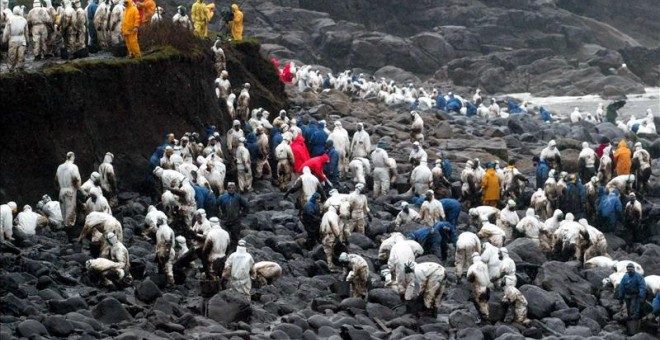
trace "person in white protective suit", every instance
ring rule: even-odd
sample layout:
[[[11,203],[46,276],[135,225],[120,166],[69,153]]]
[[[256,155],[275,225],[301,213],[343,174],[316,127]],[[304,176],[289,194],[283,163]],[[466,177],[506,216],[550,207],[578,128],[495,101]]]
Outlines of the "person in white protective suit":
[[[552,216],[552,205],[547,197],[543,188],[538,188],[532,195],[530,199],[530,207],[534,208],[535,213],[539,216],[541,220],[546,220]]]
[[[277,128],[281,130],[282,125],[289,125],[289,118],[285,115],[287,114],[286,110],[282,109],[276,118],[274,118],[272,125]]]
[[[144,219],[145,227],[142,234],[146,239],[150,235],[154,235],[157,231],[157,222],[159,218],[160,218],[166,221],[168,220],[167,216],[164,212],[160,211],[154,206],[150,205],[147,210],[147,214],[146,214]]]
[[[222,42],[221,36],[219,34],[216,40],[211,48],[214,56],[214,67],[216,71],[218,77],[221,77],[222,72],[226,69],[226,57],[224,51],[221,46]]]
[[[31,28],[33,43],[33,53],[35,60],[41,60],[46,54],[46,42],[48,35],[48,29],[52,27],[53,22],[46,8],[42,7],[40,0],[35,0],[33,3],[33,7],[29,12],[27,18],[28,23]]]
[[[251,255],[247,252],[245,240],[240,240],[236,249],[236,251],[229,256],[226,262],[222,277],[230,279],[231,287],[236,291],[244,295],[248,300],[252,300],[250,294],[252,283],[251,279],[254,275],[254,261]]]
[[[560,224],[564,219],[564,215],[562,211],[557,208],[553,213],[552,217],[546,220],[541,227],[539,235],[540,245],[542,250],[546,253],[552,251],[553,245],[553,240],[555,231],[559,228]]]
[[[575,260],[582,261],[582,250],[586,242],[585,237],[589,237],[585,227],[575,221],[573,214],[569,213],[566,216],[566,220],[560,224],[559,228],[553,233],[553,252],[567,260]]]
[[[500,264],[497,277],[491,277],[491,282],[493,282],[496,288],[497,287],[512,285],[514,288],[517,284],[516,267],[515,262],[510,257],[507,248],[501,247],[498,253]]]
[[[158,226],[158,229],[156,233],[156,258],[160,272],[166,274],[169,284],[174,284],[173,263],[176,255],[175,250],[175,233],[167,223],[167,221],[159,218],[157,222]]]
[[[382,139],[377,145],[376,149],[371,154],[371,160],[373,183],[373,198],[375,199],[383,195],[387,195],[390,188],[390,170],[388,162],[389,156],[387,152],[384,148],[386,147],[386,142]]]
[[[587,220],[583,218],[578,221],[581,225],[585,228],[589,238],[588,247],[584,250],[583,261],[586,262],[590,259],[597,256],[609,256],[607,252],[607,241],[604,234],[593,226],[589,225]]]
[[[286,191],[286,189],[290,182],[292,177],[292,170],[295,166],[295,159],[292,150],[290,146],[291,142],[291,136],[285,136],[282,141],[275,149],[275,156],[277,163],[277,168],[278,183],[280,191],[282,192]]]
[[[128,281],[132,280],[130,272],[130,259],[128,250],[122,242],[118,240],[117,235],[112,232],[110,232],[105,235],[105,239],[108,245],[107,253],[101,255],[101,257],[104,257],[110,260],[121,264],[124,271],[124,278]]]
[[[285,193],[284,198],[286,199],[290,193],[303,189],[301,193],[298,198],[300,208],[305,206],[304,205],[311,197],[314,193],[319,192],[324,197],[325,195],[322,184],[320,182],[317,177],[312,174],[310,168],[306,166],[302,168],[302,175],[298,177],[291,188]]]
[[[422,204],[419,213],[417,217],[417,221],[422,224],[428,226],[434,226],[437,222],[442,221],[446,219],[445,213],[442,205],[439,200],[435,199],[434,192],[431,190],[427,190],[425,193],[425,200]]]
[[[585,184],[590,181],[591,177],[596,176],[596,162],[598,161],[598,157],[594,150],[590,147],[588,142],[582,142],[582,149],[579,154],[578,159],[578,165],[580,178],[583,184]]]
[[[417,264],[413,262],[405,266],[407,284],[404,296],[405,300],[409,301],[421,295],[423,296],[424,304],[427,309],[431,309],[434,315],[436,314],[440,305],[446,282],[446,273],[444,267],[437,263],[427,262]]]
[[[425,194],[429,189],[432,183],[432,172],[426,163],[421,163],[413,169],[410,175],[410,179],[411,189],[412,193],[420,196]]]
[[[539,220],[536,216],[533,208],[528,208],[525,216],[517,224],[515,228],[517,232],[521,234],[525,237],[533,240],[538,245],[540,245],[539,240],[539,234],[543,224]]]
[[[503,278],[505,286],[504,290],[504,294],[502,298],[502,303],[507,306],[513,305],[514,309],[514,315],[513,322],[519,323],[526,326],[532,321],[527,318],[527,309],[528,303],[525,297],[515,286],[507,281],[511,280],[507,277]]]
[[[236,110],[236,116],[244,122],[248,122],[250,112],[249,108],[250,102],[250,93],[249,95],[250,83],[245,83],[239,95]]]
[[[264,172],[268,174],[268,176],[272,177],[272,170],[269,163],[269,158],[270,150],[268,134],[264,133],[264,127],[260,125],[257,129],[257,145],[260,151],[257,159],[255,173],[257,179],[262,179]]]
[[[392,248],[395,244],[399,242],[406,241],[407,239],[402,233],[398,232],[393,232],[387,238],[382,240],[381,244],[379,247],[378,258],[380,263],[385,263],[389,258],[390,252]]]
[[[85,208],[87,212],[101,212],[105,213],[112,214],[110,206],[107,200],[103,195],[101,188],[97,187],[91,189],[87,200],[85,204]]]
[[[352,175],[354,183],[361,183],[366,184],[366,176],[371,175],[371,166],[370,162],[367,158],[359,157],[350,161],[349,165],[349,169]]]
[[[109,39],[110,39],[109,35],[108,24],[111,14],[111,7],[110,0],[101,0],[98,5],[95,14],[94,12],[93,23],[95,30],[96,28],[98,41],[100,49],[107,49],[110,42]]]
[[[75,12],[75,18],[73,22],[75,35],[74,46],[74,52],[80,51],[86,48],[87,28],[87,16],[86,12],[82,6],[80,0],[73,0],[73,5]],[[70,59],[73,54],[69,54]]]
[[[194,215],[194,223],[191,228],[191,232],[192,244],[194,249],[201,249],[204,245],[208,234],[211,229],[211,224],[207,217],[205,209],[197,209]]]
[[[501,262],[499,256],[499,248],[493,245],[488,242],[482,242],[482,248],[481,259],[488,267],[488,274],[491,281],[499,280],[499,273]]]
[[[557,148],[555,140],[549,140],[547,147],[542,150],[540,156],[540,160],[546,162],[550,168],[555,169],[561,169],[561,157],[560,152]]]
[[[496,222],[497,226],[504,230],[506,238],[510,241],[512,239],[513,229],[519,222],[519,218],[515,209],[517,203],[511,199],[507,201],[507,204],[504,209],[501,210],[498,218]]]
[[[29,205],[25,205],[22,210],[17,216],[15,220],[16,224],[16,229],[22,233],[27,236],[31,236],[36,234],[37,228],[41,228],[47,226],[48,222],[47,218],[37,213],[33,212],[31,207]]]
[[[5,240],[9,241],[13,241],[13,223],[14,219],[13,215],[17,213],[17,203],[11,201],[6,204],[2,204],[0,207],[0,242]]]
[[[486,220],[484,220],[480,229],[477,234],[480,239],[484,240],[484,242],[489,242],[493,245],[499,248],[503,246],[506,240],[506,236],[504,230]]]
[[[60,189],[59,194],[59,200],[62,210],[62,214],[65,227],[70,227],[74,225],[76,220],[76,192],[80,186],[81,182],[80,174],[77,165],[74,164],[75,158],[75,154],[72,152],[68,152],[64,163],[58,166],[56,173],[57,181]]]
[[[117,262],[104,258],[98,258],[96,259],[91,259],[86,261],[86,268],[88,272],[92,275],[98,276],[100,280],[100,285],[107,287],[112,285],[113,281],[118,282],[122,282],[127,274],[123,269],[124,264]]]
[[[210,231],[208,230],[203,246],[203,250],[202,252],[206,259],[207,275],[215,279],[218,274],[222,273],[222,269],[226,258],[226,252],[230,242],[230,234],[222,228],[217,217],[212,217],[209,221],[211,225]]]
[[[584,119],[578,107],[575,107],[573,111],[570,115],[570,119],[571,123],[577,123],[582,120]]]
[[[62,225],[63,221],[60,203],[51,199],[49,195],[43,195],[41,201],[36,205],[37,211],[41,211],[41,212],[49,221],[49,225],[54,228],[59,229]]]
[[[268,261],[261,261],[256,263],[255,263],[253,268],[254,274],[252,280],[257,283],[260,288],[267,285],[273,284],[275,280],[279,279],[282,275],[282,269],[280,265],[274,262]]]
[[[499,218],[500,210],[494,207],[488,206],[477,206],[479,207],[472,208],[467,211],[470,217],[470,224],[475,226],[479,228],[482,226],[483,221],[492,221],[496,222]]]
[[[642,192],[648,191],[648,182],[651,175],[651,165],[652,159],[648,151],[643,148],[641,142],[637,142],[634,146],[634,152],[632,158],[632,169],[636,175],[637,181],[637,189]]]
[[[238,186],[240,191],[244,193],[252,190],[252,175],[250,154],[248,150],[244,145],[246,140],[245,137],[240,137],[238,140],[238,144],[236,150],[236,164],[238,176]]]
[[[405,274],[405,265],[415,261],[416,256],[423,254],[423,249],[417,242],[410,240],[407,240],[398,242],[393,245],[390,251],[389,258],[387,263],[393,278],[397,282],[396,289],[403,299],[406,289]]]
[[[349,225],[350,230],[357,232],[365,236],[366,231],[365,214],[366,214],[370,222],[371,220],[371,215],[370,210],[368,206],[368,201],[366,196],[361,192],[364,190],[364,186],[362,183],[358,183],[355,187],[355,189],[352,193],[348,195],[348,199],[349,207],[351,215],[350,226]]]
[[[400,226],[406,224],[412,221],[419,220],[419,215],[416,210],[410,209],[408,202],[401,202],[401,210],[398,214],[394,222],[395,230],[393,231],[399,231]]]
[[[232,128],[227,132],[225,137],[226,141],[227,149],[231,155],[235,156],[237,147],[238,149],[239,140],[241,137],[245,137],[244,132],[241,128],[240,120],[234,120],[232,124]]]
[[[101,176],[98,172],[94,171],[95,172],[92,172],[88,180],[83,183],[80,187],[79,190],[85,200],[88,196],[92,188],[97,187],[101,188],[100,187],[101,182],[100,181]]]
[[[336,271],[337,269],[334,263],[334,247],[337,242],[345,242],[347,241],[342,230],[339,223],[339,216],[335,206],[331,205],[327,209],[322,218],[320,226],[320,234],[322,241],[322,245],[326,256],[326,260],[328,267],[331,271]]]
[[[110,42],[113,46],[121,44],[124,40],[121,30],[122,23],[124,11],[125,11],[124,2],[120,0],[112,0],[114,4],[111,14],[109,25],[109,31],[110,39],[109,37]]]
[[[224,183],[226,175],[227,169],[221,157],[214,153],[215,154],[210,154],[207,158],[200,163],[198,174],[207,180],[209,185],[216,195],[219,195],[224,192]]]
[[[111,198],[116,195],[117,187],[115,171],[112,163],[114,159],[114,155],[108,151],[104,157],[103,163],[100,164],[98,171],[101,177],[100,178],[101,187],[104,192],[104,194]]]
[[[81,243],[83,239],[91,235],[91,242],[94,244],[98,244],[100,248],[100,254],[106,253],[109,246],[104,236],[106,234],[113,232],[117,237],[118,241],[123,242],[123,229],[119,221],[110,214],[99,212],[91,212],[86,217],[84,226],[78,238],[78,242]]]
[[[418,111],[411,111],[411,117],[412,121],[411,126],[411,141],[416,142],[422,142],[424,139],[424,122],[420,115]]]
[[[342,252],[337,261],[344,267],[345,280],[351,284],[351,296],[355,298],[365,298],[367,291],[367,282],[369,275],[369,268],[367,262],[360,256],[356,254],[349,254]]]
[[[612,192],[614,189],[618,189],[619,193],[622,195],[626,195],[633,190],[633,186],[636,179],[635,175],[629,174],[624,175],[620,175],[613,178],[607,183],[606,188],[608,193]]]
[[[10,72],[17,70],[23,70],[24,66],[28,37],[28,22],[21,14],[21,7],[15,6],[13,10],[13,15],[9,16],[3,32],[2,41],[4,44],[8,44],[8,68]]]
[[[371,142],[369,134],[364,130],[364,126],[361,122],[357,124],[357,130],[354,134],[351,142],[350,151],[350,158],[353,159],[360,157],[364,158],[368,156],[371,151]]]
[[[472,285],[472,293],[473,299],[477,308],[480,313],[482,318],[488,321],[490,319],[488,306],[489,292],[488,286],[490,283],[487,264],[483,263],[480,254],[476,252],[472,254],[472,260],[473,264],[468,268],[467,279]]]
[[[173,23],[191,31],[193,31],[194,27],[194,26],[190,18],[186,13],[185,10],[185,6],[178,6],[177,8],[177,12],[173,17],[172,19]]]
[[[421,146],[419,142],[414,142],[413,145],[412,149],[409,156],[409,162],[414,166],[416,166],[423,163],[428,163],[428,157],[427,153]]]
[[[348,170],[348,165],[350,160],[349,155],[351,148],[351,144],[348,132],[343,127],[341,121],[335,121],[333,130],[328,136],[328,140],[332,140],[335,149],[339,155],[339,169],[340,177],[344,178]]]
[[[481,253],[481,242],[478,236],[471,232],[464,232],[459,235],[456,243],[455,264],[455,268],[456,272],[457,282],[460,284],[463,273],[463,267],[469,267],[472,263],[472,259],[471,254],[476,253]]]

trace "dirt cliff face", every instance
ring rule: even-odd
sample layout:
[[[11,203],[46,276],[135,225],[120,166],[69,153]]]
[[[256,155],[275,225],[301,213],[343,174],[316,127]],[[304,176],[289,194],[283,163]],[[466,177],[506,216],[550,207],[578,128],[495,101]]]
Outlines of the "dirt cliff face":
[[[2,110],[4,114],[1,132],[6,144],[0,152],[0,201],[16,200],[18,204],[35,204],[45,192],[57,198],[57,189],[54,176],[57,166],[62,163],[68,150],[76,153],[76,162],[84,182],[96,169],[107,151],[115,154],[115,167],[122,189],[135,191],[141,187],[148,170],[148,160],[165,133],[172,132],[179,136],[188,131],[203,131],[207,121],[217,125],[220,130],[226,130],[230,124],[225,107],[219,105],[213,88],[215,73],[210,54],[195,58],[186,57],[176,51],[166,50],[139,62],[113,59],[108,61],[91,61],[68,64],[40,72],[0,78],[0,91],[3,95]],[[258,53],[252,54],[247,44],[239,47],[225,46],[229,57],[228,69],[233,86],[237,89],[240,83],[247,81],[254,83],[252,94],[254,102],[266,106],[272,112],[285,102],[283,88],[276,83],[260,83],[277,78],[272,68],[266,68]]]

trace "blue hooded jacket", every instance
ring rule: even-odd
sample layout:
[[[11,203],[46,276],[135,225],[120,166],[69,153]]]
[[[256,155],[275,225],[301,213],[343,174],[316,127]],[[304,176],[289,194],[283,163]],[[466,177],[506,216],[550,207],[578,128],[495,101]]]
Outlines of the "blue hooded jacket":
[[[652,311],[655,316],[660,316],[660,292],[658,292],[653,300],[652,305],[653,311]]]
[[[458,219],[460,215],[461,209],[461,205],[459,201],[455,199],[449,198],[445,198],[440,200],[442,206],[445,213],[446,219],[451,225],[455,227],[457,225]]]
[[[320,217],[321,213],[321,205],[315,201],[319,198],[320,198],[320,194],[316,192],[315,192],[305,204],[304,209],[304,214],[312,216]]]
[[[447,102],[446,107],[446,112],[450,112],[452,111],[459,112],[462,107],[462,105],[461,101],[452,94]]]
[[[248,150],[249,151],[251,160],[253,164],[257,164],[256,163],[257,158],[261,156],[261,153],[259,147],[257,143],[257,138],[255,133],[251,132],[246,137],[246,141],[245,145]]]
[[[270,133],[271,139],[270,141],[271,155],[275,155],[275,148],[282,142],[283,138],[283,136],[279,129],[275,127],[274,126],[271,130],[271,135]]]
[[[194,183],[193,182],[192,186],[195,192],[195,197],[196,205],[197,209],[205,209],[208,215],[213,216],[217,215],[216,210],[217,203],[216,198],[212,190]]]
[[[550,122],[552,121],[552,117],[550,112],[543,107],[540,107],[540,116],[542,120],[546,122]]]
[[[444,97],[440,91],[438,91],[438,95],[436,98],[436,103],[435,108],[439,110],[444,110],[446,109],[446,105],[447,103]]]
[[[225,225],[234,225],[240,223],[241,218],[241,211],[247,212],[248,208],[248,203],[239,193],[235,192],[234,193],[224,192],[217,201],[222,213],[221,218]]]
[[[441,234],[441,239],[444,239],[451,242],[451,243],[455,245],[457,240],[457,234],[455,225],[453,225],[449,222],[445,221],[440,221],[433,226],[433,227],[440,236]],[[449,230],[444,230],[445,227],[449,228]]]
[[[539,188],[543,188],[547,179],[548,179],[550,169],[546,162],[542,160],[538,162],[536,170],[536,183],[537,189]]]
[[[315,119],[310,119],[309,124],[301,128],[303,136],[307,145],[308,150],[312,149],[311,148],[311,141],[312,135],[316,132],[317,128],[317,123]]]
[[[643,276],[636,272],[634,272],[633,275],[629,275],[629,273],[626,273],[621,280],[618,289],[617,293],[619,298],[623,298],[627,295],[638,296],[642,299],[644,299],[646,295],[646,285]]]
[[[471,102],[467,102],[466,105],[467,110],[466,115],[467,117],[471,117],[476,115],[477,113],[477,107],[473,104]]]
[[[436,231],[433,227],[423,227],[414,232],[410,232],[405,236],[409,239],[414,240],[421,245],[424,249],[424,254],[434,254],[435,250],[440,248],[441,244],[442,238],[441,234]]]
[[[614,232],[616,229],[616,225],[617,221],[621,221],[622,219],[623,206],[619,198],[618,190],[614,190],[614,191],[607,195],[602,196],[600,203],[598,207],[598,214],[601,219],[603,226],[605,232]]]
[[[508,99],[508,104],[507,102],[508,108],[508,112],[511,114],[519,114],[524,113],[524,112],[516,102],[512,99]]]
[[[329,157],[329,162],[324,165],[324,173],[330,182],[334,185],[338,184],[339,178],[339,173],[338,169],[339,165],[339,155],[335,148],[332,140],[328,140],[327,143],[328,147],[327,147],[325,152]]]
[[[212,125],[208,124],[206,128],[206,138],[204,142],[205,145],[207,143],[209,138],[213,136],[216,131],[217,133],[217,128],[216,128]]]
[[[324,130],[325,126],[325,123],[320,123],[316,129],[311,136],[311,140],[309,141],[309,145],[310,157],[316,157],[322,155],[325,151],[325,145],[328,135]]]

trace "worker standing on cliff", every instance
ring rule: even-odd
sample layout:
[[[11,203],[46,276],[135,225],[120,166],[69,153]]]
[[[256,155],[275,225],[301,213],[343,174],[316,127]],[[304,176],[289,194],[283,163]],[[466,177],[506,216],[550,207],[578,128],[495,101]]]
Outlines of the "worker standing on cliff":
[[[138,2],[137,7],[142,11],[141,20],[141,25],[145,26],[151,23],[151,20],[154,15],[156,11],[156,3],[152,0],[143,0],[145,1]]]
[[[233,20],[228,23],[231,29],[232,36],[235,41],[242,41],[243,29],[243,12],[239,8],[237,4],[232,4],[231,8],[233,12]]]
[[[128,51],[128,58],[141,58],[140,48],[138,42],[138,31],[140,24],[140,17],[137,9],[131,0],[124,0],[124,5],[125,9],[123,18],[121,22],[121,32],[124,37]]]
[[[205,40],[207,33],[207,28],[209,20],[209,13],[207,9],[206,5],[203,0],[198,0],[192,7],[191,17],[194,24],[194,31],[197,36]]]

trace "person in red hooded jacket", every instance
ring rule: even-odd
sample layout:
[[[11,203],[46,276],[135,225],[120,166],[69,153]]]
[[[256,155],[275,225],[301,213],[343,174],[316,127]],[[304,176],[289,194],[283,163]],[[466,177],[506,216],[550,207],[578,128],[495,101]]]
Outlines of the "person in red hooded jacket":
[[[317,177],[321,183],[329,184],[330,183],[327,179],[323,171],[324,165],[330,162],[329,156],[326,154],[319,155],[321,156],[314,157],[310,159],[302,165],[302,169],[306,166],[310,168],[311,173]]]
[[[295,75],[291,72],[291,64],[289,63],[284,66],[284,68],[280,74],[280,78],[283,82],[287,83],[291,83]]]
[[[305,140],[301,133],[291,142],[291,148],[294,155],[294,165],[296,173],[302,173],[303,164],[309,160],[310,156],[308,150],[306,146]]]

